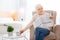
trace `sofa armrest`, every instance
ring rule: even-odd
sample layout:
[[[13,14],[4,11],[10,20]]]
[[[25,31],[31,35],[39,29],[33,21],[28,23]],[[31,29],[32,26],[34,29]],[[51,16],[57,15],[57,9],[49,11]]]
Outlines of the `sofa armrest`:
[[[30,40],[34,40],[34,29],[33,24],[30,28]]]
[[[56,29],[56,25],[54,25],[53,27],[53,31],[55,34]]]
[[[60,25],[56,25],[55,28],[56,40],[60,40]]]

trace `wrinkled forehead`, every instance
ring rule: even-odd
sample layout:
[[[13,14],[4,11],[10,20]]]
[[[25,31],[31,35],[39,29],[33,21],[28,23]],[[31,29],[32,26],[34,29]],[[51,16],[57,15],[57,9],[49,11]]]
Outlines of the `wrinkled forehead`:
[[[42,5],[36,5],[36,9],[43,9]]]

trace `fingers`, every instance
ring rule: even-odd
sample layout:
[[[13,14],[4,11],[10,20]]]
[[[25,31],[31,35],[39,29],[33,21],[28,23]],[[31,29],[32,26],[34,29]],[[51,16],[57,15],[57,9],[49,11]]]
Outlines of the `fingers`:
[[[22,34],[24,31],[25,30],[20,30],[20,34]]]
[[[53,16],[51,16],[50,19],[53,19]]]

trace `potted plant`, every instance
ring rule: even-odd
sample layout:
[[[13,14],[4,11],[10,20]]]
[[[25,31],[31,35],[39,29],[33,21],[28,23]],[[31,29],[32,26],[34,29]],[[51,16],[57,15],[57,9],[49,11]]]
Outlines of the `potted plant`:
[[[12,26],[8,26],[7,28],[8,36],[12,36],[13,34],[14,28]]]

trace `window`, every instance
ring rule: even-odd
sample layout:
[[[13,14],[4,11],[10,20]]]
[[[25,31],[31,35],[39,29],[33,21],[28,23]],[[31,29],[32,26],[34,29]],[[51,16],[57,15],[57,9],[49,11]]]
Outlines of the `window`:
[[[18,7],[17,3],[18,5],[18,1],[16,0],[0,0],[0,11],[10,11],[8,12],[12,11],[16,11]]]

